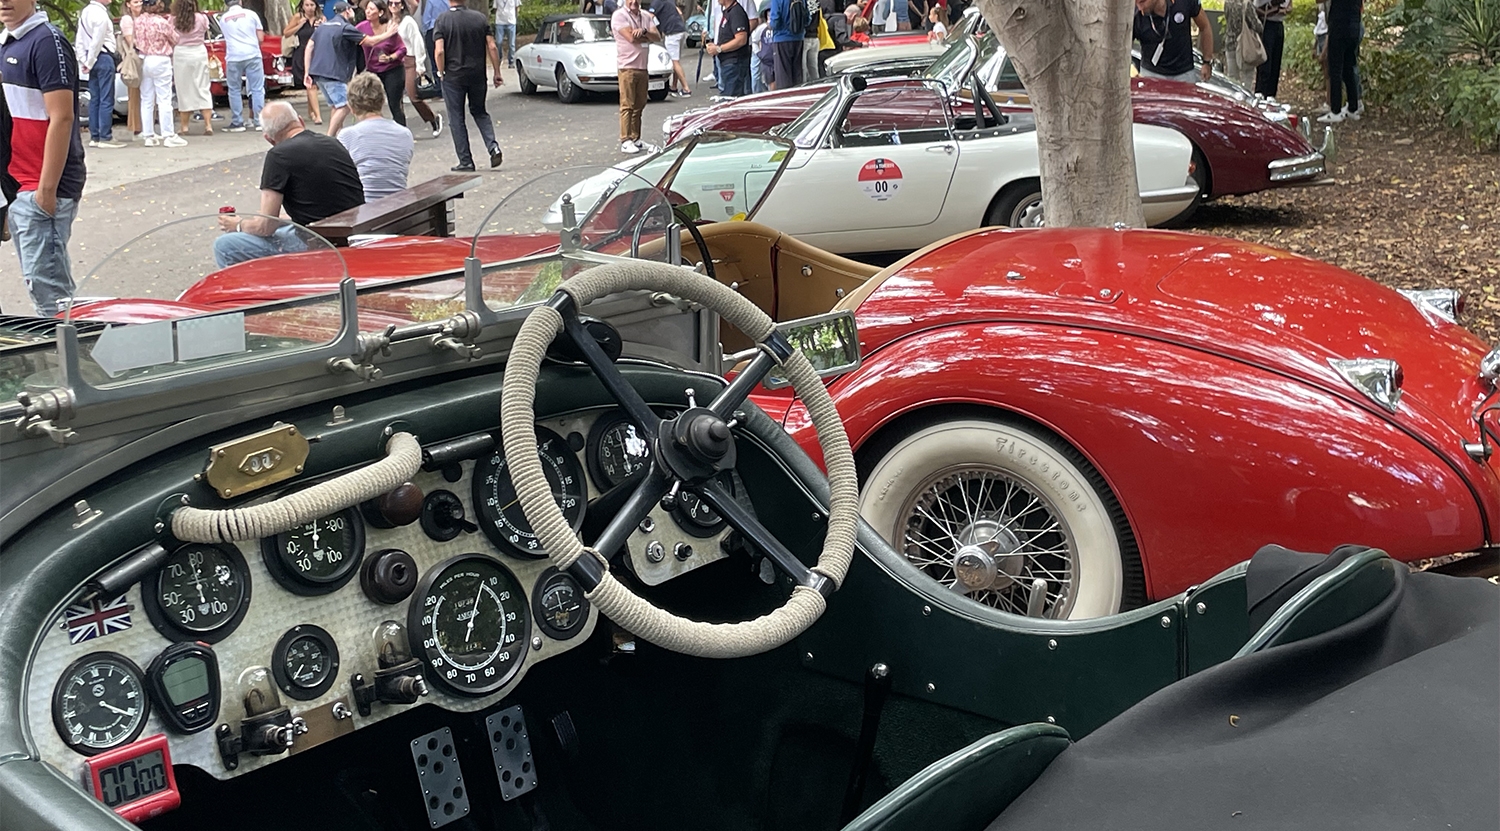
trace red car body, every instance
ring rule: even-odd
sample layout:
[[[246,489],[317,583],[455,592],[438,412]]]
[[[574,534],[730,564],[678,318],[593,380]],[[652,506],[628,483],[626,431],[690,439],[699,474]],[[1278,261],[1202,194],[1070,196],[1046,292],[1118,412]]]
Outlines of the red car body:
[[[1200,190],[1206,198],[1257,192],[1269,188],[1333,183],[1325,174],[1322,151],[1296,130],[1273,122],[1254,109],[1191,84],[1139,77],[1130,80],[1134,122],[1174,128],[1194,144]],[[699,131],[764,132],[795,119],[827,91],[832,83],[820,83],[742,97],[668,119],[663,130],[666,144]],[[1003,109],[1024,109],[1007,101],[1007,90],[991,91]],[[1017,98],[1025,92],[1016,86]],[[1015,76],[1001,71],[999,77]],[[1277,173],[1278,165],[1288,172]]]
[[[1168,597],[1275,542],[1299,550],[1327,550],[1346,542],[1376,545],[1405,560],[1494,547],[1500,527],[1500,463],[1471,457],[1464,446],[1478,439],[1477,412],[1495,388],[1478,373],[1487,345],[1457,324],[1435,318],[1395,291],[1327,264],[1252,244],[1179,233],[1093,229],[985,230],[934,244],[882,272],[875,285],[844,300],[857,319],[863,365],[829,384],[864,470],[874,461],[866,456],[915,421],[978,415],[1020,423],[1065,443],[1095,468],[1121,509],[1126,532],[1138,548],[1147,598]],[[394,277],[450,273],[438,281],[361,294],[361,327],[368,330],[411,320],[415,301],[460,297],[468,240],[395,238],[342,250],[349,273],[362,287]],[[78,318],[139,322],[334,291],[337,281],[313,268],[289,268],[289,258],[332,257],[326,252],[254,260],[209,276],[173,301],[112,301],[75,308]],[[1393,358],[1405,374],[1399,406],[1389,412],[1336,372],[1330,360]],[[787,390],[761,390],[754,399],[818,460],[819,450],[804,409]],[[552,248],[555,235],[481,238],[480,259],[496,263]],[[753,223],[720,223],[720,229],[760,229]]]

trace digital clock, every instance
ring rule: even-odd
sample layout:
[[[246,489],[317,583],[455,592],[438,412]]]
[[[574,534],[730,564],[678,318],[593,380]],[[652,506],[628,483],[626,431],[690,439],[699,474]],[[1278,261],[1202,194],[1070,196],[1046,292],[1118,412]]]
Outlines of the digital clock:
[[[171,762],[167,739],[164,734],[158,734],[123,747],[90,757],[86,762],[86,778],[94,796],[126,820],[136,823],[179,807],[181,800]]]

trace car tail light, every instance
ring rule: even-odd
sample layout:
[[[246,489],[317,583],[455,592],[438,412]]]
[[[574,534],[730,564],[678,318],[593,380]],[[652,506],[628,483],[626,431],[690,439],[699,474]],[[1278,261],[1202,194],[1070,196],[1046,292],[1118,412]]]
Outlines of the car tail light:
[[[1329,364],[1352,386],[1373,401],[1392,413],[1396,412],[1402,393],[1405,373],[1395,360],[1362,358],[1358,359],[1330,359]]]
[[[1460,291],[1453,289],[1429,289],[1427,290],[1399,290],[1401,294],[1414,304],[1425,315],[1438,317],[1450,323],[1457,323],[1464,311],[1466,303],[1464,295]]]

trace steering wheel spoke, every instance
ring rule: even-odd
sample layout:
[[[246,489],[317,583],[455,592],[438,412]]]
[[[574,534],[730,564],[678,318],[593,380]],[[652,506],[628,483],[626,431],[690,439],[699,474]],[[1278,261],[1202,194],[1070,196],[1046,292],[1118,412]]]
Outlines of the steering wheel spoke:
[[[708,408],[721,419],[727,420],[733,417],[734,412],[743,404],[753,390],[767,375],[775,365],[775,361],[770,354],[763,350],[758,352],[747,367],[710,403]]]
[[[646,475],[602,532],[595,543],[595,549],[608,558],[623,548],[630,535],[667,492],[676,480],[664,475],[654,460]]]
[[[577,307],[567,295],[558,295],[567,301],[552,303],[563,320],[564,333],[573,340],[582,354],[586,363],[609,393],[637,426],[643,430],[649,440],[654,440],[659,433],[660,419],[621,374],[599,345],[585,330],[577,312]]]
[[[772,563],[798,585],[815,589],[827,596],[834,587],[832,581],[813,571],[784,546],[752,513],[743,506],[719,483],[712,479],[702,484],[689,487],[699,497],[733,528],[740,533],[763,554],[771,559]]]

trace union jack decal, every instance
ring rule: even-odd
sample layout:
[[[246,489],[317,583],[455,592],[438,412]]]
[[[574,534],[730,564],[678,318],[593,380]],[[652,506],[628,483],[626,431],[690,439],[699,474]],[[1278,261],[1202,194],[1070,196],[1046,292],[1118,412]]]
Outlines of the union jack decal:
[[[128,629],[132,626],[129,606],[123,596],[106,603],[96,599],[86,604],[76,604],[68,606],[64,612],[64,618],[68,631],[70,643],[74,644]]]

